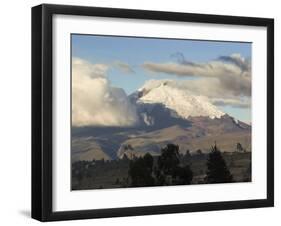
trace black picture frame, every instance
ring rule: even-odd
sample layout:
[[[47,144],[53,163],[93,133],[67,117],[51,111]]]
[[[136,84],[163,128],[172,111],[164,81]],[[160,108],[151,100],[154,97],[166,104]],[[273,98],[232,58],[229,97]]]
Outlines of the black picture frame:
[[[171,12],[151,11],[124,9],[75,6],[57,5],[43,4],[32,8],[32,218],[42,221],[50,221],[95,218],[115,217],[143,215],[203,211],[236,209],[266,207],[274,206],[274,19],[230,16],[194,14]],[[53,96],[52,91],[53,86],[52,71],[52,19],[54,14],[75,15],[105,17],[117,18],[140,19],[189,22],[218,24],[235,25],[260,26],[267,28],[267,198],[265,199],[217,202],[186,204],[177,204],[154,206],[86,210],[79,210],[56,212],[52,210],[52,127]]]

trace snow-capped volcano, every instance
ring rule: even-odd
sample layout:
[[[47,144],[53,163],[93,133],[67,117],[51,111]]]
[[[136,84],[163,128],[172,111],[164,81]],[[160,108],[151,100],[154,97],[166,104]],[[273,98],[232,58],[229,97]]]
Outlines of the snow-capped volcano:
[[[179,116],[185,119],[189,117],[203,116],[207,116],[211,118],[219,118],[226,114],[221,111],[214,105],[207,98],[203,96],[196,96],[190,93],[188,90],[176,87],[172,81],[166,80],[150,80],[141,88],[133,95],[137,105],[146,104],[162,104],[167,108],[175,112]]]
[[[145,83],[144,86],[129,96],[131,104],[135,107],[139,122],[129,127],[85,127],[72,129],[72,161],[83,160],[102,159],[111,159],[122,158],[125,154],[128,156],[141,156],[148,152],[153,155],[158,155],[163,147],[168,143],[178,144],[183,154],[187,150],[194,152],[199,149],[207,153],[216,141],[222,150],[232,152],[235,150],[237,142],[241,143],[247,150],[251,150],[251,126],[239,121],[221,111],[206,97],[195,95],[184,88],[178,82],[169,80],[152,80]]]

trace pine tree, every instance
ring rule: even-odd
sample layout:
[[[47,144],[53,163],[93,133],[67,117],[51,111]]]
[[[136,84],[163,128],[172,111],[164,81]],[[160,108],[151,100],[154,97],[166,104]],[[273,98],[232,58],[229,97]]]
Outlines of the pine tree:
[[[190,184],[192,180],[193,176],[193,173],[190,168],[189,165],[184,166],[181,166],[180,161],[179,147],[178,145],[170,144],[166,144],[168,145],[161,150],[161,154],[158,159],[158,167],[155,171],[155,173],[157,180],[157,184],[160,185],[168,185],[172,184],[175,185],[179,185]]]
[[[232,178],[233,178],[220,151],[215,144],[215,146],[213,146],[210,153],[209,154],[207,162],[207,175],[205,179],[207,183],[228,183],[233,181]]]
[[[129,172],[128,172],[131,179],[131,186],[135,187],[148,186],[153,186],[154,184],[154,178],[152,177],[153,161],[153,157],[148,153],[146,153],[144,157],[140,157],[130,161],[129,170]]]
[[[179,146],[177,145],[171,144],[167,144],[167,146],[161,150],[161,154],[158,159],[158,166],[161,171],[165,174],[167,174],[171,175],[173,171],[174,168],[180,163],[179,158]]]

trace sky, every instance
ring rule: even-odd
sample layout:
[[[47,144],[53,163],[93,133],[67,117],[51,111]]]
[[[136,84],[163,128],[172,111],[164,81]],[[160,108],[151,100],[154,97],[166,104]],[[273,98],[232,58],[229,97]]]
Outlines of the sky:
[[[72,34],[72,59],[80,59],[90,64],[102,67],[110,86],[122,88],[128,96],[129,95],[144,85],[147,80],[156,79],[170,79],[179,81],[179,84],[187,84],[186,88],[191,90],[197,94],[201,95],[199,87],[203,87],[204,91],[202,94],[212,98],[213,103],[223,111],[245,122],[251,122],[251,112],[250,108],[251,90],[251,43],[212,41],[184,40],[149,38],[140,38],[109,36],[84,35]],[[214,90],[214,84],[218,84],[217,90]]]

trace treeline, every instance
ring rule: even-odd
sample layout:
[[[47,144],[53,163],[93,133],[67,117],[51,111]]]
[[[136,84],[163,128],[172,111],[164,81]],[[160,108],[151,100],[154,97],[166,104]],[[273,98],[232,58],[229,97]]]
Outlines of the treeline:
[[[169,144],[161,150],[161,155],[155,159],[147,152],[143,157],[137,158],[130,160],[129,171],[130,185],[133,187],[152,186],[175,185],[184,185],[191,184],[193,177],[193,173],[191,169],[190,164],[182,164],[180,160],[179,145]],[[216,145],[211,148],[211,152],[208,154],[206,165],[207,163],[207,169],[206,176],[204,179],[204,183],[226,183],[233,182],[233,178],[221,153],[221,152]],[[197,156],[204,155],[198,150]],[[189,154],[189,151],[185,156]]]
[[[174,144],[168,144],[162,148],[160,154],[157,156],[147,153],[143,156],[136,156],[130,155],[130,158],[124,153],[123,158],[114,160],[106,160],[78,161],[72,163],[72,189],[76,190],[83,189],[134,187],[157,186],[199,184],[221,183],[242,182],[251,181],[251,152],[246,152],[242,145],[237,145],[237,151],[229,153],[227,152],[221,152],[216,144],[210,148],[210,152],[204,153],[199,149],[192,153],[188,150],[183,154],[179,150],[179,146]]]

